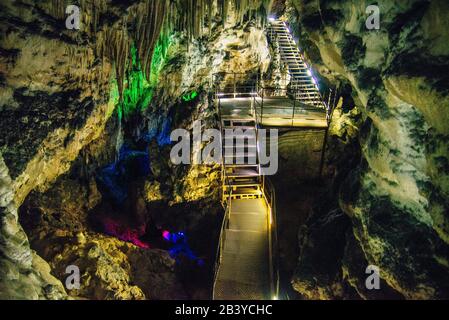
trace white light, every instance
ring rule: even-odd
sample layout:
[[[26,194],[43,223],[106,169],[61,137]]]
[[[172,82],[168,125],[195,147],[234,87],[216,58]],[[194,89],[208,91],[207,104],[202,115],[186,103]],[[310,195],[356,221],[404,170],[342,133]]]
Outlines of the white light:
[[[307,70],[307,74],[308,76],[312,76],[312,74],[310,70],[308,68]]]
[[[315,79],[315,78],[312,77],[312,81],[316,86],[317,84],[317,83]]]
[[[289,32],[287,33],[291,33],[289,28],[287,27],[286,30]]]
[[[274,22],[276,20],[272,17],[268,17],[268,19],[270,22]]]

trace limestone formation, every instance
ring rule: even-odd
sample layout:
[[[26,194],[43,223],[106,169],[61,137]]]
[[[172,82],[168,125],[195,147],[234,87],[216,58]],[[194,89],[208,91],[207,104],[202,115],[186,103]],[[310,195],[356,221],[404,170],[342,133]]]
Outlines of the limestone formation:
[[[403,297],[413,299],[447,298],[449,294],[448,244],[448,171],[444,164],[448,158],[447,132],[448,102],[447,87],[448,45],[448,29],[445,17],[449,8],[445,1],[403,1],[400,6],[391,1],[378,1],[381,15],[380,30],[366,30],[365,21],[369,17],[365,11],[370,1],[308,1],[292,0],[290,4],[290,21],[304,44],[303,48],[310,61],[323,76],[334,82],[350,83],[353,99],[363,116],[363,124],[360,129],[360,145],[362,156],[360,164],[349,173],[340,187],[339,205],[350,218],[353,232],[346,241],[349,247],[356,241],[367,263],[378,266],[383,280]],[[342,268],[350,283],[365,299],[367,293],[359,288],[364,276],[347,265],[360,251],[353,252],[348,247]],[[301,286],[303,270],[301,259],[293,282],[300,292],[307,295],[307,289]]]

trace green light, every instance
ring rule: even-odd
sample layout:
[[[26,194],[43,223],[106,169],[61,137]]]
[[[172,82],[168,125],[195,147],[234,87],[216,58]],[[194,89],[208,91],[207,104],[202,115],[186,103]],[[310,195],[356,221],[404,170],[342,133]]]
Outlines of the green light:
[[[169,48],[172,42],[171,40],[171,36],[164,33],[162,33],[159,38],[154,49],[151,66],[150,79],[150,83],[155,86],[157,83],[160,72],[163,66],[167,56]]]
[[[119,119],[125,118],[137,111],[143,111],[148,107],[153,97],[154,91],[158,83],[158,78],[167,57],[169,47],[171,44],[171,38],[169,35],[161,34],[159,38],[153,53],[149,79],[147,79],[142,69],[138,56],[137,48],[133,45],[130,52],[131,60],[131,65],[128,65],[128,70],[125,77],[122,99],[117,105],[117,111]],[[111,90],[111,94],[115,95],[118,91],[116,81]]]
[[[196,98],[198,95],[199,94],[195,91],[193,91],[191,92],[186,94],[182,96],[182,98],[185,102],[189,102]]]

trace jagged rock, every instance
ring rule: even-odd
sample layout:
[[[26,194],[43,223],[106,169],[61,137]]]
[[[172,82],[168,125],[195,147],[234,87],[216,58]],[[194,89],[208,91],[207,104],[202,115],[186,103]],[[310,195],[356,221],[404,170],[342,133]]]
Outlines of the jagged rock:
[[[145,297],[140,288],[131,284],[130,271],[130,267],[126,251],[134,249],[132,245],[111,237],[92,234],[84,234],[86,240],[74,242],[67,238],[63,239],[66,243],[61,251],[56,253],[54,257],[49,259],[51,265],[56,275],[61,279],[65,279],[68,275],[66,271],[67,266],[72,265],[77,266],[80,271],[80,289],[67,290],[69,295],[76,298],[107,299],[144,299]]]
[[[145,188],[146,200],[150,202],[153,201],[160,201],[164,199],[163,195],[161,193],[160,187],[160,183],[156,181],[152,182],[146,181],[145,184]]]
[[[340,206],[351,218],[354,234],[369,264],[378,265],[382,277],[388,285],[408,299],[448,298],[449,293],[448,242],[448,171],[444,169],[449,156],[447,143],[449,108],[447,81],[449,54],[447,43],[449,35],[444,17],[449,11],[447,1],[404,1],[399,5],[390,1],[378,1],[381,15],[379,30],[367,30],[364,24],[369,15],[365,11],[370,1],[360,1],[355,4],[351,1],[311,1],[292,0],[291,17],[292,27],[300,37],[306,54],[312,65],[331,81],[351,84],[354,99],[363,116],[364,123],[360,130],[360,141],[362,160],[340,187]],[[358,261],[357,257],[347,257],[347,261]],[[362,296],[370,298],[365,292],[359,291]],[[352,270],[353,275],[362,271]]]
[[[18,216],[17,209],[13,201],[14,193],[11,179],[7,168],[0,154],[0,157],[0,233],[0,299],[62,299],[66,298],[66,293],[61,283],[50,274],[50,268],[47,263],[31,250],[25,233],[18,222]]]
[[[134,250],[129,256],[129,260],[132,270],[133,282],[142,289],[148,299],[187,299],[188,296],[175,273],[175,262],[166,251],[155,249],[157,250]]]
[[[367,289],[366,284],[366,279],[371,273],[367,274],[366,270],[369,265],[366,259],[363,251],[353,234],[352,230],[348,229],[346,235],[346,245],[342,262],[342,271],[344,280],[356,290],[358,295],[364,299],[379,299],[383,300],[388,299],[401,299],[404,297],[387,284],[384,279],[380,278],[379,289]]]
[[[198,90],[209,83],[213,72],[230,70],[244,72],[269,64],[269,56],[263,31],[253,23],[248,24],[246,20],[265,20],[269,0],[239,1],[223,0],[198,2],[198,8],[183,1],[136,1],[125,3],[106,0],[87,0],[79,2],[82,18],[80,30],[67,30],[65,26],[66,12],[63,3],[47,0],[37,3],[27,1],[5,1],[1,2],[0,77],[0,111],[0,148],[6,165],[0,169],[9,180],[1,190],[1,257],[1,294],[9,298],[64,298],[66,294],[60,283],[49,276],[49,270],[30,249],[27,237],[17,222],[17,207],[23,205],[21,217],[34,248],[51,263],[60,280],[64,279],[65,264],[75,261],[85,268],[84,284],[78,292],[70,292],[70,297],[135,299],[185,296],[173,272],[173,263],[166,252],[143,254],[136,263],[150,264],[159,258],[157,268],[164,269],[164,274],[158,277],[156,268],[146,272],[151,280],[141,279],[142,284],[154,287],[142,290],[131,284],[132,273],[125,253],[119,253],[127,247],[123,242],[91,233],[90,214],[107,201],[94,177],[98,169],[110,164],[123,143],[124,136],[139,136],[145,126],[144,120],[130,117],[122,121],[121,105],[125,91],[134,89],[127,76],[136,65],[130,61],[136,58],[142,73],[151,84],[158,83],[149,111],[148,122],[155,122],[158,131],[166,119],[168,109],[178,102],[188,88]],[[219,194],[218,168],[187,170],[169,167],[167,147],[158,160],[159,147],[150,151],[153,187],[145,195],[142,191],[143,179],[132,183],[126,210],[145,222],[149,215],[146,200],[175,200],[184,206],[185,201],[198,202],[210,197],[215,199]],[[176,38],[163,76],[151,70],[153,60],[160,60],[159,39],[164,36]],[[200,104],[191,106],[195,119],[207,119],[209,127],[216,126],[214,108],[204,101],[209,97],[203,94]],[[191,229],[208,213],[218,218],[218,200],[213,211],[210,207],[191,213]],[[185,226],[185,221],[178,216],[175,226]],[[176,181],[182,184],[178,191],[174,186]],[[235,28],[236,24],[243,24],[245,28]],[[159,95],[161,87],[166,91]]]
[[[311,215],[306,224],[300,231],[298,236],[300,243],[300,255],[297,268],[294,274],[292,281],[293,288],[308,299],[329,299],[342,298],[344,293],[343,291],[341,267],[345,245],[345,235],[346,231],[350,226],[350,221],[344,213],[337,209],[328,213],[324,212]]]
[[[186,298],[183,288],[175,272],[175,262],[166,251],[140,248],[112,237],[91,233],[78,233],[76,237],[63,237],[59,241],[64,243],[61,249],[56,249],[52,252],[47,253],[47,259],[58,278],[64,281],[68,275],[65,270],[67,266],[74,265],[79,268],[81,276],[80,289],[68,290],[68,294],[73,298],[106,299],[161,299]],[[44,238],[43,243],[47,242]]]

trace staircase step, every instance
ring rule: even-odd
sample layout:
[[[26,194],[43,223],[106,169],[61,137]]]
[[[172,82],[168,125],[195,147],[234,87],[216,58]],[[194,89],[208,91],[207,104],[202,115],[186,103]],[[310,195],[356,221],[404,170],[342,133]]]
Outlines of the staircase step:
[[[256,177],[260,176],[260,174],[258,168],[249,168],[242,166],[240,167],[234,167],[232,168],[232,172],[226,172],[226,176],[230,178],[239,177]],[[228,165],[225,167],[228,168]]]
[[[229,224],[229,229],[241,230],[250,231],[267,231],[267,218],[266,214],[262,214],[259,212],[251,212],[235,214],[236,213],[232,212],[230,217]]]
[[[226,190],[224,191],[228,191],[232,190],[235,194],[235,192],[240,193],[238,190],[241,188],[252,188],[256,190],[260,190],[260,183],[256,181],[257,182],[252,183],[242,182],[231,182],[225,185],[224,187]]]
[[[235,158],[240,157],[244,158],[249,157],[256,157],[257,155],[256,151],[252,152],[249,152],[241,151],[239,152],[234,152],[231,154],[224,154],[224,157],[227,158]]]

